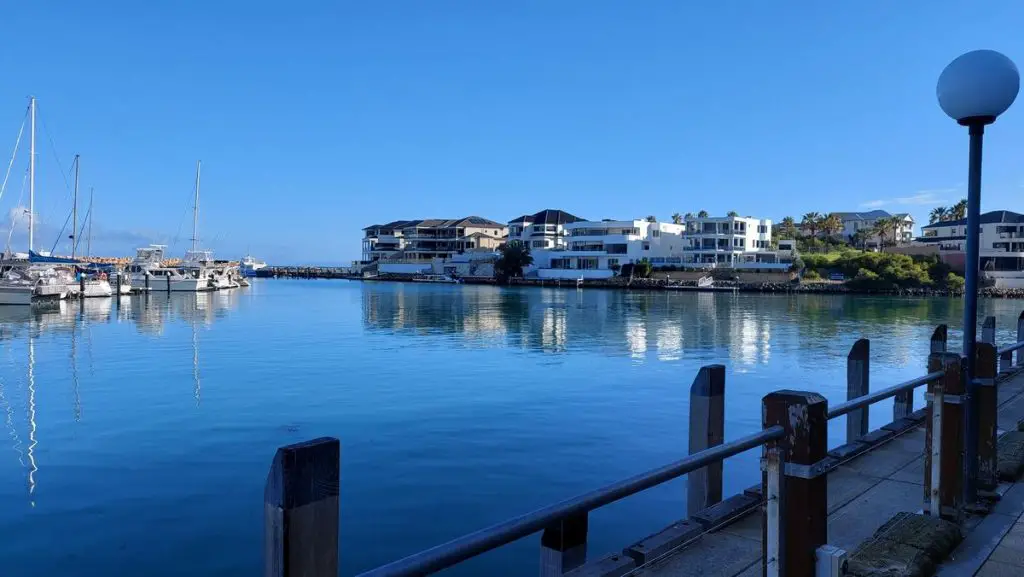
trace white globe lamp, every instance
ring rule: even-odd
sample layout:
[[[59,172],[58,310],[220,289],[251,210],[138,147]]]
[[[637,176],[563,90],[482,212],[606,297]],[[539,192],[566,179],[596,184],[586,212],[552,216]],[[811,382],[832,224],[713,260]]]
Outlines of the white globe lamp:
[[[978,384],[975,380],[975,355],[977,331],[977,306],[979,275],[980,196],[983,137],[985,126],[991,124],[1012,105],[1019,91],[1020,79],[1016,65],[1006,55],[990,50],[976,50],[957,57],[939,75],[936,92],[940,108],[957,123],[968,127],[970,139],[967,212],[966,225],[965,268],[965,301],[963,321],[963,352],[967,385],[964,457],[966,462],[964,485],[964,499],[969,504],[976,503],[979,465],[978,452],[980,432],[978,393]]]

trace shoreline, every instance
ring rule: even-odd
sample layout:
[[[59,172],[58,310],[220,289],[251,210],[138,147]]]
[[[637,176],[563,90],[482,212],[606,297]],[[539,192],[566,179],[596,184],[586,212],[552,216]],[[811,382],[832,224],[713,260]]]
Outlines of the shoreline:
[[[733,281],[717,281],[714,287],[705,288],[692,285],[669,285],[666,281],[658,279],[627,279],[616,277],[611,279],[585,279],[581,288],[596,288],[620,290],[638,290],[672,292],[733,292],[779,294],[847,294],[852,295],[963,298],[963,291],[951,291],[943,289],[919,288],[883,290],[869,289],[854,289],[842,284],[820,283],[741,283]],[[507,283],[498,283],[495,279],[475,278],[462,278],[462,284],[506,286],[520,286],[577,289],[576,280],[512,279]],[[990,298],[1024,299],[1024,288],[1010,288],[1002,289],[987,287],[979,290],[979,296]],[[371,282],[415,282],[410,275],[385,274],[370,278],[350,275],[328,277]],[[304,276],[303,278],[329,278]]]

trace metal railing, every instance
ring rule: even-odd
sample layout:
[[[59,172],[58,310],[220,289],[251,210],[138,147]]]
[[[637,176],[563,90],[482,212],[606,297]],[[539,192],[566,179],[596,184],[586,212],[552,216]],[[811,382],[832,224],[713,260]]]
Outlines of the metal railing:
[[[673,463],[561,502],[506,521],[364,573],[357,577],[400,577],[427,574],[445,569],[465,560],[540,531],[561,520],[583,514],[689,473],[713,463],[781,438],[785,432],[781,426],[773,426],[753,434],[699,452]]]
[[[944,375],[943,371],[937,371],[898,384],[866,394],[836,405],[830,408],[827,415],[830,420],[889,398],[894,397],[900,393],[911,391],[917,387],[928,384]]]
[[[491,526],[360,574],[358,577],[400,577],[431,574],[541,531],[541,576],[560,575],[585,564],[589,512],[680,477],[687,476],[689,531],[672,536],[670,548],[662,542],[660,556],[669,553],[763,505],[764,565],[769,575],[787,575],[791,564],[813,563],[817,550],[827,543],[827,473],[838,465],[923,422],[927,430],[924,475],[926,512],[956,521],[963,506],[960,489],[965,485],[962,439],[950,436],[962,429],[964,389],[960,355],[946,352],[946,327],[942,324],[932,335],[927,374],[879,390],[869,391],[869,340],[859,339],[848,355],[848,399],[831,407],[819,394],[779,390],[762,399],[763,428],[757,432],[723,443],[724,419],[725,367],[717,364],[701,368],[690,389],[689,455],[685,458]],[[266,575],[337,575],[338,439],[321,439],[279,449],[266,486]],[[723,501],[722,460],[761,446],[766,483]],[[979,378],[995,385],[996,358],[1018,352],[1017,368],[1024,369],[1024,312],[1018,322],[1018,342],[996,350],[994,346],[994,319],[987,319],[977,351]],[[867,430],[869,406],[894,397],[893,422],[870,434]],[[641,542],[607,558],[629,568],[641,567],[654,559]],[[827,452],[829,419],[847,416],[847,444]],[[981,388],[989,397],[978,397],[982,413],[995,423],[995,386]],[[912,413],[914,389],[927,384],[928,412]],[[798,512],[779,505],[788,490],[800,493]],[[994,423],[987,442],[993,450],[979,450],[979,460],[995,463]],[[787,523],[785,517],[791,513],[802,521]],[[323,508],[320,514],[311,514],[309,508]],[[303,511],[290,518],[291,511],[302,507]]]

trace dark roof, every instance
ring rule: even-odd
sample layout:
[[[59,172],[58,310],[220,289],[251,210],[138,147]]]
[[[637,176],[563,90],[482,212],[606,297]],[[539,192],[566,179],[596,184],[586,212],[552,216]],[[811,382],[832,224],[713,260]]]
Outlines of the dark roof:
[[[1002,210],[997,211],[991,211],[980,215],[980,224],[1020,223],[1024,223],[1024,215],[1010,211]],[[959,220],[942,221],[922,226],[922,229],[942,227],[945,226],[961,226],[967,223],[966,219],[957,219]]]
[[[434,219],[412,220],[399,220],[380,225],[372,225],[364,228],[363,230],[377,229],[402,229],[416,226],[423,227],[435,227],[444,228],[472,226],[499,227],[507,226],[479,216],[469,216],[459,219]]]
[[[887,218],[893,216],[886,211],[877,209],[872,211],[862,212],[837,212],[833,213],[843,220],[874,220],[882,218]]]
[[[366,227],[362,230],[381,229],[399,229],[411,226],[421,222],[417,220],[398,220],[383,224],[377,224]]]
[[[531,215],[524,215],[510,221],[510,223],[529,222],[536,224],[565,224],[587,220],[561,210],[555,209],[546,209]]]

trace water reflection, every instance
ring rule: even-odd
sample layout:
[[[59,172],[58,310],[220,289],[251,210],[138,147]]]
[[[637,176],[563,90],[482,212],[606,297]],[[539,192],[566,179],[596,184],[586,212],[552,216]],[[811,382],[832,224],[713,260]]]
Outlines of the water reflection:
[[[35,507],[40,468],[36,454],[46,437],[47,423],[39,421],[38,415],[53,415],[45,410],[47,402],[55,397],[46,394],[45,383],[39,383],[41,373],[36,364],[51,359],[60,360],[59,370],[45,373],[54,379],[70,377],[72,420],[77,424],[84,420],[82,391],[93,375],[92,350],[92,329],[97,326],[131,323],[140,334],[160,337],[167,326],[174,322],[187,323],[191,330],[191,353],[192,395],[197,406],[201,399],[200,343],[199,329],[225,317],[240,301],[236,290],[216,293],[139,295],[127,297],[62,301],[42,307],[0,307],[0,347],[4,348],[11,370],[0,375],[0,409],[8,437],[25,481],[29,505]],[[81,365],[84,347],[89,366],[88,371],[83,373]],[[62,353],[48,356],[54,348]],[[37,398],[40,390],[44,397]]]
[[[900,365],[919,359],[924,335],[941,322],[950,324],[952,346],[963,305],[960,299],[927,299],[824,295],[774,295],[714,293],[679,293],[489,287],[367,283],[362,288],[363,319],[366,330],[414,335],[445,334],[458,335],[465,346],[486,346],[497,340],[507,345],[549,353],[596,348],[606,354],[627,356],[640,362],[653,360],[671,362],[691,357],[714,362],[729,361],[734,369],[767,364],[776,353],[791,352],[807,362],[820,354],[835,355],[840,343],[850,343],[862,336],[876,341],[875,352],[885,357],[885,361]],[[1008,337],[1021,307],[1020,301],[985,300],[980,315],[995,314]]]

